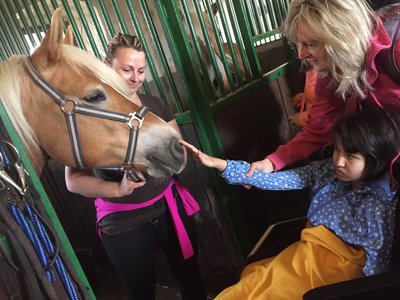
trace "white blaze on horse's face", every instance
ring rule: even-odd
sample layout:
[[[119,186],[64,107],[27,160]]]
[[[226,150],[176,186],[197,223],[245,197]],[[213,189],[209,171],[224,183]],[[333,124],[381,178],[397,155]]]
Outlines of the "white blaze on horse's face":
[[[32,62],[48,83],[64,95],[80,104],[85,104],[91,107],[126,114],[135,112],[138,107],[129,100],[129,90],[122,78],[110,68],[90,54],[72,46],[63,44],[63,27],[61,21],[61,10],[57,9],[53,15],[51,26],[40,46],[31,57]],[[7,111],[22,137],[37,172],[40,173],[44,163],[44,153],[67,166],[75,166],[65,116],[59,105],[31,81],[24,71],[22,66],[27,57],[18,57],[0,64],[0,81],[8,84],[6,89],[0,88],[0,98],[4,103]],[[179,136],[173,128],[152,113],[148,113],[140,130],[134,164],[139,166],[150,174],[156,177],[169,176],[182,170],[185,164],[184,148],[179,144]],[[80,114],[76,114],[76,121],[84,162],[89,168],[101,165],[114,165],[123,163],[126,155],[129,137],[129,127],[122,122]],[[10,94],[14,94],[15,99],[11,100]],[[19,112],[12,112],[20,106]],[[20,123],[20,118],[26,123]],[[13,93],[10,89],[18,90]]]

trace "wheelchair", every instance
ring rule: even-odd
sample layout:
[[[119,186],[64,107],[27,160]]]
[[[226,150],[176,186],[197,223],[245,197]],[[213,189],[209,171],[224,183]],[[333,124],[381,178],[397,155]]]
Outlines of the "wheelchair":
[[[390,270],[377,275],[359,278],[318,287],[310,290],[303,295],[303,300],[321,300],[336,299],[340,300],[391,299],[400,299],[400,198],[396,208],[396,223],[393,246],[392,264]],[[299,240],[301,231],[305,227],[307,220],[304,215],[299,217],[282,220],[267,227],[263,234],[251,251],[246,260],[246,264],[268,257],[275,256],[289,245]],[[400,192],[398,192],[396,197],[400,197]]]

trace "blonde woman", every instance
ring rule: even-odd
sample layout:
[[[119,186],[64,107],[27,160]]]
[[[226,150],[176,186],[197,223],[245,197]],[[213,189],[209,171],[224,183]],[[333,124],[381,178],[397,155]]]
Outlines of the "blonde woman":
[[[308,121],[301,132],[285,145],[280,146],[274,153],[268,155],[265,159],[252,163],[247,175],[251,176],[255,169],[270,172],[279,170],[310,155],[331,143],[330,134],[333,124],[337,118],[352,114],[355,110],[367,107],[374,108],[388,105],[400,110],[400,86],[389,76],[380,59],[381,53],[391,47],[391,41],[380,18],[369,6],[366,0],[293,0],[290,4],[287,17],[282,27],[282,33],[287,37],[289,41],[296,45],[299,58],[308,62],[318,74],[315,89],[315,99],[308,116]],[[397,43],[395,51],[400,53],[400,43]]]

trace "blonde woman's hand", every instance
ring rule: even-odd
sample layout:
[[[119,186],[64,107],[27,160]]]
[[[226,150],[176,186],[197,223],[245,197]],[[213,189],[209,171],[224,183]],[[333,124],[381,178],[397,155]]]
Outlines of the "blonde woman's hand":
[[[265,160],[262,160],[251,163],[250,167],[247,173],[246,172],[246,176],[251,177],[253,174],[255,170],[266,172],[272,172],[274,171],[274,167],[271,161],[267,158],[263,159]]]

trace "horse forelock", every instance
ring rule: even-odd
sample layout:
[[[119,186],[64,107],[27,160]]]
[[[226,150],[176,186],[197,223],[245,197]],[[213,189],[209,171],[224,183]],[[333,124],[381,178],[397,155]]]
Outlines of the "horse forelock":
[[[21,99],[23,91],[29,93],[28,89],[22,86],[26,84],[24,80],[22,80],[24,74],[23,63],[27,58],[27,56],[13,56],[8,60],[0,63],[0,99],[8,116],[13,124],[16,131],[25,147],[26,151],[31,154],[31,158],[34,159],[33,153],[40,151],[39,145],[30,126],[24,116],[23,112]]]
[[[109,85],[119,93],[125,97],[129,98],[130,93],[129,88],[124,80],[113,69],[109,67],[104,63],[99,60],[91,54],[80,49],[74,46],[68,45],[63,45],[62,52],[62,57],[69,65],[77,67],[76,71],[79,72],[79,68],[87,70],[98,78],[102,82]]]

